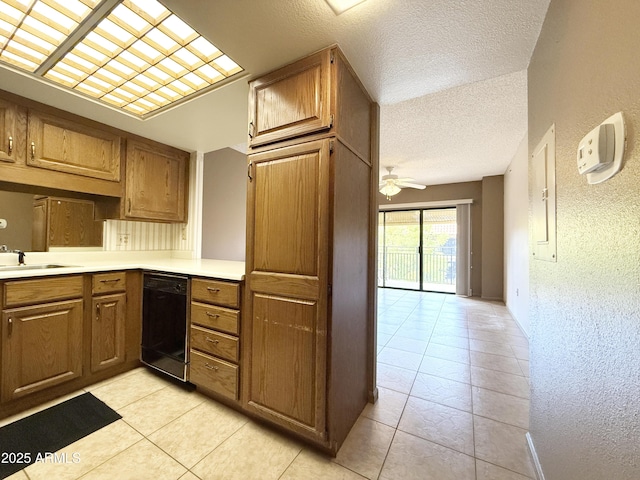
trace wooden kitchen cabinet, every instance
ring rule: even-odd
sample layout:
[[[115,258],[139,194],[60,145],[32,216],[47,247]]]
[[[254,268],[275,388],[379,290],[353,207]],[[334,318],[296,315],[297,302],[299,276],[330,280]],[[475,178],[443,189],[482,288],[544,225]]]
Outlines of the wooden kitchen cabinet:
[[[124,218],[129,219],[150,220],[164,222],[186,222],[189,153],[156,143],[129,139],[127,143],[126,156],[126,176],[125,197],[123,202]]]
[[[56,197],[35,197],[33,208],[32,251],[48,251],[50,247],[79,247],[102,246],[103,240],[103,221],[95,221],[95,206],[94,201]]]
[[[0,161],[14,163],[18,161],[24,162],[26,150],[26,140],[25,113],[24,108],[4,99],[0,98]]]
[[[126,272],[110,272],[103,274],[94,274],[92,280],[92,296],[91,349],[91,371],[96,372],[125,362],[126,348],[125,342],[126,336],[126,306],[127,302],[126,285]]]
[[[43,279],[11,281],[5,283],[2,317],[2,346],[1,385],[0,397],[4,403],[79,377],[83,374],[83,302],[82,297],[83,281],[81,276],[69,276]]]
[[[240,309],[241,285],[236,282],[194,278],[191,283],[191,310],[189,381],[200,388],[234,401],[238,401],[240,388],[240,342],[239,338],[240,328]]]
[[[251,413],[294,432],[335,454],[370,398],[375,398],[372,375],[375,353],[373,348],[375,282],[370,260],[375,253],[374,213],[377,178],[377,157],[372,156],[373,105],[337,47],[333,47],[250,83],[250,118],[260,106],[256,107],[257,89],[298,78],[320,59],[329,71],[280,88],[287,101],[280,104],[261,101],[270,108],[297,110],[287,114],[294,119],[299,118],[300,105],[306,104],[314,78],[329,79],[328,103],[334,120],[332,125],[309,129],[310,134],[292,139],[290,132],[261,139],[282,140],[268,145],[258,140],[249,151],[246,276],[247,302],[242,332],[243,350],[243,407]],[[279,119],[287,119],[286,114],[269,111],[274,123],[263,131],[276,131]]]
[[[119,182],[121,175],[120,167],[121,145],[121,137],[109,131],[95,128],[63,118],[34,110],[29,110],[28,117],[27,164],[31,166],[58,172],[63,172],[98,179]]]
[[[332,124],[331,97],[331,66],[332,50],[324,50],[251,82],[249,102],[249,146],[253,147],[315,132],[329,129]]]

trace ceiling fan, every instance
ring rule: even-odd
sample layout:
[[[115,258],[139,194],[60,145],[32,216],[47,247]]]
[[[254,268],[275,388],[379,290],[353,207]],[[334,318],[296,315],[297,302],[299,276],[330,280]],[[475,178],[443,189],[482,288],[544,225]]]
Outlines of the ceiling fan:
[[[391,196],[395,195],[401,191],[401,188],[407,188],[424,189],[427,187],[421,184],[411,183],[412,178],[398,178],[398,176],[392,173],[393,167],[385,167],[389,173],[382,177],[379,187],[379,190],[389,201]]]

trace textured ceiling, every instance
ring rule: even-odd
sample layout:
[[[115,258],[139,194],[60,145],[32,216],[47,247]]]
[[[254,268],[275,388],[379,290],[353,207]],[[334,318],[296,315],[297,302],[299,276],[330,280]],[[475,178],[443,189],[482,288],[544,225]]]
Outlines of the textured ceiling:
[[[507,75],[526,70],[550,0],[369,0],[337,17],[324,0],[161,0],[170,8],[245,68],[247,77],[152,118],[142,121],[53,87],[0,68],[0,88],[181,148],[206,152],[244,142],[246,138],[247,108],[247,80],[333,43],[339,44],[373,98],[382,105],[382,165],[397,164],[399,174],[432,184],[436,178],[458,181],[468,178],[470,158],[476,157],[476,175],[503,173],[506,157],[513,154],[526,129],[526,87],[522,85],[523,75]],[[387,137],[401,131],[414,132],[409,141],[402,143]],[[493,124],[505,135],[502,141],[479,125]],[[445,120],[456,124],[456,131],[437,126]],[[504,122],[495,116],[483,117],[501,111],[506,113]],[[455,87],[472,83],[470,92]],[[505,95],[496,94],[495,88],[508,88]],[[490,141],[494,155],[486,154]],[[434,173],[446,167],[448,173]],[[389,122],[402,122],[403,128]],[[471,146],[463,152],[462,145]]]

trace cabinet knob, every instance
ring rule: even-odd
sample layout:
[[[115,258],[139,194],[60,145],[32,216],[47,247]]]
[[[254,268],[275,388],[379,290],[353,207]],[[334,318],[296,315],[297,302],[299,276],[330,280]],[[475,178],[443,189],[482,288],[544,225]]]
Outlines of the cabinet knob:
[[[10,136],[8,138],[8,153],[9,155],[12,153],[13,147],[13,138],[14,137]]]

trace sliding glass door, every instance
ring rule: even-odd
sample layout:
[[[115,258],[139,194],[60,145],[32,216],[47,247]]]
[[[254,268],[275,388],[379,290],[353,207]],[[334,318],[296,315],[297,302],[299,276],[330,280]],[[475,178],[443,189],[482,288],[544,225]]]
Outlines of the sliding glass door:
[[[379,212],[379,260],[378,285],[384,287],[455,293],[456,281],[456,208],[445,208]]]

